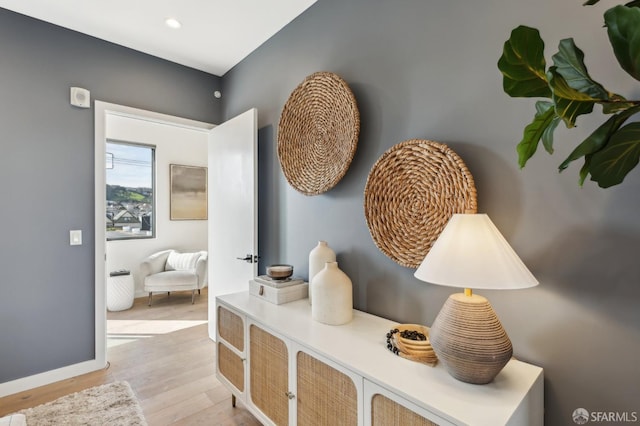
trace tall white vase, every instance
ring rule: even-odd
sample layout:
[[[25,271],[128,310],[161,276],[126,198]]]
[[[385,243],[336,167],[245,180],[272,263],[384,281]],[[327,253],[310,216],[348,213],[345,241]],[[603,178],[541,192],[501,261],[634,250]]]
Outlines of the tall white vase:
[[[328,245],[326,241],[319,241],[317,246],[309,253],[309,275],[308,279],[309,287],[309,303],[312,303],[312,295],[313,279],[317,273],[324,269],[326,262],[336,262],[336,254]]]
[[[351,321],[353,316],[353,298],[352,281],[343,271],[339,269],[337,262],[327,262],[324,269],[314,277],[312,291],[313,296],[312,313],[312,318],[317,321],[331,325],[340,325],[345,324]]]

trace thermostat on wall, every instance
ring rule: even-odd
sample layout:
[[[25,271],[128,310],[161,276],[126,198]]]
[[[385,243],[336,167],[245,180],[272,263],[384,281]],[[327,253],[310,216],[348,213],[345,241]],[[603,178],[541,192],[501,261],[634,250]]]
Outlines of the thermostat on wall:
[[[83,108],[90,108],[90,92],[89,90],[77,87],[70,87],[70,101],[71,105]]]

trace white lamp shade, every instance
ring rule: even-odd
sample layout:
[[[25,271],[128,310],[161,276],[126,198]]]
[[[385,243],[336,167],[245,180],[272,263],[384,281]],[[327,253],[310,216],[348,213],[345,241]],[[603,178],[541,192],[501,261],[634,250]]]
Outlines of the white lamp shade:
[[[415,277],[423,281],[433,284],[454,287],[484,289],[518,289],[536,286],[538,282],[511,247],[486,214],[454,214],[415,273]]]

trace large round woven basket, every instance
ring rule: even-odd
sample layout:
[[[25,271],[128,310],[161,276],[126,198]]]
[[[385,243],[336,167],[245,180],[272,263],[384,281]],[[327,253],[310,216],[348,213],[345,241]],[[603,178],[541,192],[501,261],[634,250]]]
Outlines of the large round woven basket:
[[[316,195],[327,191],[335,186],[346,174],[356,150],[360,126],[360,120],[355,98],[345,81],[335,74],[328,72],[317,72],[307,77],[290,95],[283,109],[278,126],[278,154],[284,175],[291,186],[305,195]]]
[[[371,235],[375,243],[384,254],[401,265],[413,268],[418,267],[453,214],[458,213],[475,213],[477,209],[477,196],[473,177],[460,157],[446,145],[434,141],[413,139],[402,142],[392,147],[381,156],[374,165],[367,179],[364,196],[364,206],[366,221]]]

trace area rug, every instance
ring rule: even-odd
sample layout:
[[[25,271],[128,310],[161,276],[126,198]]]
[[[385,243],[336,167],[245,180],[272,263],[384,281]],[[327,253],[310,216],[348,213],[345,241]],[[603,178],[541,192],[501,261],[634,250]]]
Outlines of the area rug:
[[[87,389],[32,408],[18,411],[26,416],[27,426],[56,426],[63,425],[67,426],[88,425],[133,426],[147,426],[143,412],[128,382],[124,381],[119,381]]]

